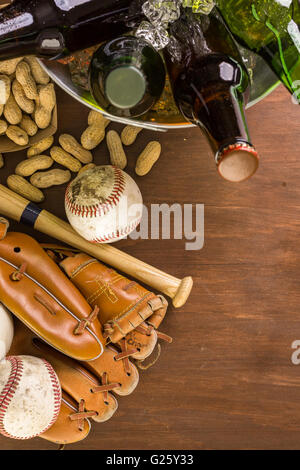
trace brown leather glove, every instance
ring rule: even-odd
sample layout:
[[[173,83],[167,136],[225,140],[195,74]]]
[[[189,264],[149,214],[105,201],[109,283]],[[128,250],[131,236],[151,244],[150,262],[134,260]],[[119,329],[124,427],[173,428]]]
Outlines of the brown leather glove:
[[[89,363],[81,363],[60,353],[45,343],[16,318],[15,321],[15,335],[8,355],[26,355],[35,356],[46,359],[53,367],[59,379],[63,393],[61,410],[57,420],[47,432],[43,433],[40,437],[52,442],[62,445],[73,443],[84,439],[88,434],[91,427],[89,419],[99,423],[106,421],[112,417],[118,408],[117,400],[111,392],[118,395],[127,395],[137,386],[138,374],[136,367],[127,361],[124,368],[124,360],[118,358],[118,352],[111,346],[104,348],[104,352],[97,362],[97,368],[91,367]]]
[[[139,368],[145,368],[142,363],[153,351],[159,338],[168,342],[172,342],[172,338],[158,331],[158,329],[166,314],[168,303],[162,295],[156,295],[135,282],[127,279],[122,275],[98,261],[83,253],[76,253],[69,250],[48,244],[45,248],[50,256],[54,257],[73,283],[80,291],[92,307],[99,308],[98,317],[103,327],[103,335],[107,342],[116,344],[124,355],[128,355],[136,360]]]
[[[31,237],[21,233],[7,233],[7,221],[0,219],[0,294],[1,302],[17,317],[42,339],[58,350],[75,359],[86,361],[96,360],[103,354],[105,341],[102,334],[102,327],[97,317],[98,308],[92,308],[79,291],[56,264],[53,260],[49,258],[38,242]]]
[[[7,221],[0,222],[0,298],[15,316],[15,336],[9,355],[31,355],[45,358],[54,368],[59,378],[63,392],[61,411],[55,424],[40,437],[59,444],[76,442],[86,437],[90,429],[89,418],[97,422],[102,422],[111,418],[118,407],[115,395],[128,395],[136,388],[139,378],[138,371],[130,358],[142,360],[152,352],[159,337],[171,341],[168,336],[158,333],[156,329],[164,318],[168,304],[162,296],[155,294],[84,254],[75,254],[68,249],[54,249],[45,251],[32,237],[18,233],[7,233]],[[62,269],[56,264],[57,258]],[[66,276],[63,269],[71,279]]]

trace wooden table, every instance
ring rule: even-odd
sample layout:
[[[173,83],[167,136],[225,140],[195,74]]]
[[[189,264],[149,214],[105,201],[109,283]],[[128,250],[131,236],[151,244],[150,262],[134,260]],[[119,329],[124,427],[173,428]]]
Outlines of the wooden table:
[[[195,284],[190,299],[184,308],[177,310],[171,307],[162,329],[175,339],[172,345],[163,344],[161,357],[156,365],[141,374],[139,386],[131,396],[118,398],[120,408],[111,420],[102,424],[94,424],[86,441],[67,447],[71,449],[268,449],[298,449],[300,439],[300,367],[291,362],[292,342],[300,338],[300,211],[299,108],[292,104],[289,94],[281,87],[247,113],[251,134],[261,156],[261,166],[254,178],[239,185],[227,183],[218,176],[206,142],[197,129],[182,130],[159,134],[146,130],[128,151],[128,171],[133,177],[136,157],[147,142],[158,137],[163,147],[163,155],[150,174],[142,178],[136,178],[147,206],[153,203],[205,204],[205,247],[199,251],[185,251],[186,240],[128,240],[119,242],[116,246],[141,259],[179,277],[192,274]],[[88,110],[58,89],[59,117],[59,133],[68,132],[78,137],[85,126]],[[54,449],[53,445],[39,438],[29,441],[16,441],[0,437],[0,449]],[[50,189],[43,207],[64,218],[63,198],[64,188]],[[0,171],[2,183],[23,157],[19,154],[6,154],[6,167]],[[102,143],[95,153],[96,164],[109,163],[106,144]],[[12,223],[12,229],[27,232],[43,242],[48,238],[20,224]],[[123,126],[111,125],[117,130]]]

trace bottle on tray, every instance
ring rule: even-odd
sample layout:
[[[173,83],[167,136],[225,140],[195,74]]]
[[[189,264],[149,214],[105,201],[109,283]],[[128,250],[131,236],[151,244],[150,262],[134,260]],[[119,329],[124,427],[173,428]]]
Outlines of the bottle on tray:
[[[96,102],[109,114],[121,117],[136,117],[146,113],[154,105],[161,95],[165,85],[165,79],[166,75],[164,63],[160,54],[151,45],[143,39],[130,36],[123,36],[103,44],[94,54],[90,65],[89,76],[89,84],[91,92]]]

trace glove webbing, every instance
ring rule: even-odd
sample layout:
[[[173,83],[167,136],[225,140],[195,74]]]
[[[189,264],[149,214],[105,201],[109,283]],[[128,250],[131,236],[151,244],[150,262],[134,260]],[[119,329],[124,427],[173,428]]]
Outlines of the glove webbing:
[[[78,411],[69,415],[71,421],[78,420],[78,428],[81,432],[84,428],[84,419],[91,418],[98,415],[98,411],[85,411],[85,400],[81,399],[78,406]],[[91,393],[103,393],[103,397],[105,405],[109,405],[108,398],[108,392],[112,391],[116,388],[118,388],[122,385],[119,383],[108,383],[108,375],[105,371],[101,378],[102,385],[91,388]]]
[[[74,335],[81,335],[86,328],[91,326],[92,322],[96,320],[100,309],[96,306],[88,317],[79,321],[78,326],[74,330]],[[26,272],[27,267],[27,263],[23,263],[19,268],[10,275],[10,279],[15,282],[21,281],[23,277]],[[55,315],[48,303],[43,299],[39,296],[35,295],[35,299],[43,305],[51,314]]]

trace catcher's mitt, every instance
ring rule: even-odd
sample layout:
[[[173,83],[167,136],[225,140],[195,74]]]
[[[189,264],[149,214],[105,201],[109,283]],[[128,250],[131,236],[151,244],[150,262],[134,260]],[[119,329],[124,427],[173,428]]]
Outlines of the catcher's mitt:
[[[86,366],[90,363],[81,363],[60,353],[45,343],[23,324],[19,320],[15,320],[15,336],[9,354],[14,356],[23,355],[35,356],[46,359],[53,367],[59,379],[63,393],[61,409],[58,418],[51,428],[39,437],[61,445],[73,443],[84,439],[88,434],[91,426],[88,418],[98,422],[105,422],[113,416],[118,407],[117,400],[111,392],[118,395],[126,395],[132,392],[137,384],[138,373],[134,365],[127,360],[125,368],[123,360],[118,358],[118,352],[111,346],[104,348],[104,352],[98,360],[97,367],[97,374],[92,373]]]
[[[72,252],[66,248],[62,248],[52,245],[43,246],[50,256],[56,260],[69,277],[72,282],[81,292],[91,306],[99,309],[98,317],[103,327],[103,335],[107,342],[116,344],[124,355],[128,355],[137,361],[139,368],[146,368],[141,364],[153,351],[159,338],[171,343],[172,337],[157,331],[166,314],[168,303],[162,295],[156,295],[135,282],[129,280],[114,270],[85,254]]]
[[[49,258],[38,242],[31,237],[20,233],[7,233],[7,223],[6,219],[0,219],[0,300],[7,308],[41,338],[58,350],[78,360],[96,360],[103,354],[105,341],[102,334],[102,328],[97,317],[99,308],[92,309],[83,296],[58,267],[54,261]]]

